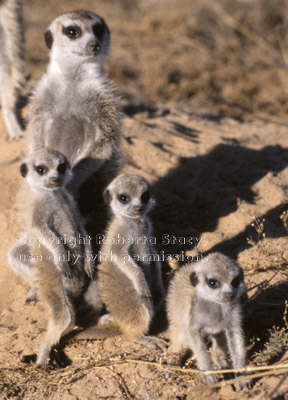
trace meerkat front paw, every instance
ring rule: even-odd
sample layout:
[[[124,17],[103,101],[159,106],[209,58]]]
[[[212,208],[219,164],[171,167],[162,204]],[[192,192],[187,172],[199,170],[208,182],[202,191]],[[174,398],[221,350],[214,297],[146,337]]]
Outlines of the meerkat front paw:
[[[236,390],[239,391],[246,388],[251,388],[252,384],[252,383],[251,379],[245,379],[244,381],[244,379],[240,381],[235,384]],[[243,375],[238,375],[238,377],[243,377]]]
[[[201,377],[204,384],[209,385],[210,385],[214,384],[218,382],[218,379],[216,375],[214,374],[205,375],[202,373],[201,372]]]
[[[133,341],[136,343],[144,345],[147,347],[155,349],[159,349],[163,350],[167,348],[167,344],[165,341],[165,340],[152,336],[143,336],[145,337],[134,339]]]

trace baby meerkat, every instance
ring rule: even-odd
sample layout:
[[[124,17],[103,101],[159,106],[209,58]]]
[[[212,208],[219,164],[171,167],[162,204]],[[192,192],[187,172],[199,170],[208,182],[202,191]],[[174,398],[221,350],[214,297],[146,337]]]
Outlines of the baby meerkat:
[[[243,368],[246,364],[246,354],[242,328],[242,313],[241,298],[245,291],[243,280],[243,272],[239,264],[230,258],[219,253],[212,253],[199,262],[186,264],[176,273],[169,286],[167,297],[167,312],[172,351],[181,352],[189,349],[193,352],[199,367],[200,371],[213,370],[211,360],[205,344],[205,336],[212,339],[212,359],[219,369],[230,368],[226,358],[228,349],[234,369]],[[211,384],[217,381],[216,374],[202,375],[204,383]],[[237,388],[240,389],[249,385],[249,380],[237,382]]]
[[[71,172],[67,160],[61,153],[47,149],[38,151],[21,165],[20,170],[23,177],[25,177],[31,189],[28,204],[28,216],[27,233],[12,246],[8,252],[8,261],[14,271],[28,281],[31,285],[30,297],[36,293],[48,307],[48,329],[37,360],[37,366],[47,365],[52,347],[57,344],[63,334],[68,332],[74,327],[76,307],[82,304],[87,288],[94,273],[90,240],[86,233],[72,196],[65,190],[65,186],[71,177]],[[93,306],[98,307],[96,293]]]
[[[19,120],[20,118],[17,111],[17,101],[26,82],[25,67],[24,44],[24,32],[22,0],[0,0],[0,85],[1,89],[0,96],[0,102],[2,110],[3,119],[8,133],[9,139],[19,139],[23,134],[23,129]]]
[[[50,62],[47,70],[37,86],[31,101],[29,114],[30,150],[32,154],[37,150],[44,147],[55,149],[65,155],[71,167],[73,176],[68,188],[77,195],[78,187],[97,171],[101,170],[104,175],[109,173],[110,169],[118,169],[119,153],[119,147],[121,132],[121,121],[120,102],[111,84],[105,77],[102,67],[109,53],[110,45],[110,35],[109,30],[103,18],[89,11],[73,11],[61,15],[54,20],[48,28],[45,34],[46,45],[50,50]]]
[[[156,251],[151,243],[152,235],[151,223],[146,215],[153,203],[150,194],[150,188],[148,182],[140,176],[132,173],[128,173],[120,175],[112,181],[104,193],[105,200],[110,206],[113,216],[104,238],[101,250],[102,261],[98,267],[98,279],[100,296],[113,320],[123,333],[133,341],[153,348],[158,347],[162,348],[166,345],[162,339],[151,336],[145,336],[148,332],[154,310],[152,297],[154,293],[163,297],[164,293],[161,271],[161,265],[157,257]]]

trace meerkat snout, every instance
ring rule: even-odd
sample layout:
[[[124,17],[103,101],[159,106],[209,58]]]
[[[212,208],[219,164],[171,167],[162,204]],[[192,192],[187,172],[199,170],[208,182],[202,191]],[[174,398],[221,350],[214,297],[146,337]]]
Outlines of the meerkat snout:
[[[93,41],[88,42],[86,46],[87,52],[92,54],[95,53],[95,54],[100,50],[100,46],[98,42],[94,40],[91,40]]]
[[[51,185],[52,186],[56,186],[54,187],[60,186],[61,182],[59,178],[60,177],[51,177],[49,180],[49,181]]]
[[[144,211],[145,211],[143,207],[141,206],[136,206],[134,209],[133,213],[137,216],[138,215],[143,215]]]

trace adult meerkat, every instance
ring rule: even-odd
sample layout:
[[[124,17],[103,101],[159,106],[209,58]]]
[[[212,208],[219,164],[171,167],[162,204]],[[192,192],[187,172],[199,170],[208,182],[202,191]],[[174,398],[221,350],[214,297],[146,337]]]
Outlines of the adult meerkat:
[[[167,297],[167,312],[172,350],[179,353],[189,349],[193,352],[200,370],[213,370],[211,360],[205,344],[205,336],[212,338],[212,358],[218,369],[229,368],[226,356],[228,350],[234,368],[244,368],[246,361],[246,354],[242,328],[242,315],[241,297],[245,292],[245,287],[243,281],[243,272],[239,264],[230,258],[219,253],[213,253],[197,263],[190,263],[184,266],[176,273],[169,286]],[[216,375],[202,375],[204,383],[211,384],[217,381]],[[237,383],[239,389],[248,386],[248,380]]]
[[[48,28],[45,34],[45,42],[50,51],[50,62],[47,70],[36,88],[30,104],[29,120],[30,142],[30,153],[40,148],[46,147],[54,149],[65,155],[71,167],[73,174],[69,187],[75,195],[79,187],[85,181],[95,172],[101,170],[100,174],[109,175],[109,171],[118,169],[121,120],[120,103],[114,89],[103,73],[103,65],[109,53],[110,45],[110,35],[109,30],[103,18],[89,11],[76,11],[63,14],[56,18]]]
[[[70,331],[74,325],[77,308],[86,298],[86,291],[94,272],[90,239],[86,233],[72,196],[64,188],[71,177],[71,172],[67,160],[61,153],[48,149],[36,151],[34,155],[29,157],[20,167],[21,175],[25,177],[31,189],[31,194],[28,204],[29,209],[28,216],[27,233],[12,246],[8,252],[8,261],[14,271],[28,281],[36,292],[47,306],[49,312],[47,333],[41,347],[37,362],[37,366],[47,365],[52,347],[57,344],[62,335]],[[101,302],[97,303],[97,294],[95,292],[92,306],[101,308]]]
[[[157,254],[151,242],[152,236],[152,229],[150,221],[146,215],[153,203],[148,182],[139,175],[129,173],[120,175],[112,181],[104,193],[105,200],[110,206],[113,216],[105,236],[102,240],[101,256],[103,260],[98,267],[98,281],[101,300],[102,300],[115,323],[126,336],[135,342],[140,343],[153,348],[158,347],[163,348],[165,344],[164,340],[151,336],[146,336],[153,316],[154,309],[152,295],[154,294],[164,296],[161,272],[161,265],[157,260]]]
[[[10,139],[19,139],[23,134],[23,129],[19,120],[19,116],[17,112],[17,102],[26,81],[25,68],[24,43],[23,9],[21,0],[0,0],[0,85],[1,89],[0,96],[0,100],[4,122]]]

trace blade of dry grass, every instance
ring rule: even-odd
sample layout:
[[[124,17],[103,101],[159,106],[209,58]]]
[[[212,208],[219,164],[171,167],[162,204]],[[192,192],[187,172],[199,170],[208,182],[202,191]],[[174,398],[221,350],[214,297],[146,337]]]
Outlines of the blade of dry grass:
[[[130,400],[133,398],[130,395],[128,388],[125,381],[122,376],[118,373],[114,371],[108,367],[104,367],[105,370],[107,370],[114,375],[121,389],[123,389],[128,400]]]
[[[241,373],[255,372],[260,371],[271,370],[271,371],[280,369],[288,371],[288,363],[266,366],[262,366],[258,367],[248,366],[244,368],[234,369],[219,370],[207,371],[201,371],[203,375],[218,374]],[[197,369],[183,368],[166,364],[158,363],[144,360],[132,359],[124,359],[123,361],[130,363],[135,363],[152,365],[166,369],[169,369],[186,373],[195,373],[199,374],[200,370]]]
[[[288,374],[288,370],[286,367],[285,369],[281,369],[277,371],[269,371],[267,372],[243,376],[237,378],[221,381],[211,385],[201,385],[191,388],[191,391],[200,391],[209,388],[213,389],[214,388],[219,388],[236,383],[247,380],[265,377],[266,376],[275,375],[279,375],[283,374],[287,375]]]

